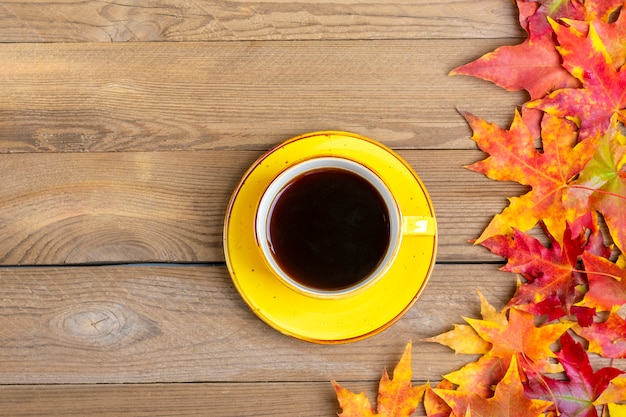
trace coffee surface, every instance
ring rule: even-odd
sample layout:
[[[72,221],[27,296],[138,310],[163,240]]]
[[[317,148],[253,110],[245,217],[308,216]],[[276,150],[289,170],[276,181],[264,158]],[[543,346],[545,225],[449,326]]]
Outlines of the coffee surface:
[[[268,232],[268,240],[275,259],[282,269],[294,280],[305,286],[322,290],[337,290],[351,286],[361,281],[376,269],[389,247],[390,233],[389,213],[381,195],[367,180],[352,172],[335,168],[320,168],[298,176],[282,190],[276,199],[271,210]]]

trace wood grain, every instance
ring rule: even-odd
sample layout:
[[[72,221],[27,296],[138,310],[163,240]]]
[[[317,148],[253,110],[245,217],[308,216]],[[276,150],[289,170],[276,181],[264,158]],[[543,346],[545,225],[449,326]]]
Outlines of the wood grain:
[[[449,0],[439,1],[430,0],[361,2],[343,0],[330,2],[300,1],[243,1],[213,2],[200,0],[183,2],[172,0],[159,1],[153,0],[136,3],[67,0],[54,2],[47,1],[23,2],[10,0],[0,4],[0,42],[87,42],[167,41],[258,40],[368,39],[393,39],[519,37],[523,34],[516,23],[515,10],[509,2],[496,0],[464,1]]]
[[[0,312],[0,380],[4,384],[121,383],[190,382],[310,382],[379,380],[382,369],[394,367],[407,341],[413,340],[413,364],[416,381],[435,380],[477,358],[470,355],[456,355],[448,348],[421,340],[451,329],[454,323],[463,323],[462,317],[480,317],[477,289],[498,309],[513,295],[517,279],[513,274],[497,271],[497,265],[480,264],[476,265],[437,265],[422,296],[403,318],[383,332],[366,340],[344,345],[317,345],[283,336],[257,318],[238,295],[224,267],[202,266],[120,266],[36,268],[0,268],[2,308]]]
[[[299,383],[280,383],[224,383],[111,385],[107,384],[100,385],[0,386],[0,409],[14,417],[41,416],[83,417],[98,416],[169,417],[173,416],[224,417],[265,417],[269,416],[282,417],[333,417],[340,411],[332,386],[329,382]],[[371,388],[376,385],[370,382],[350,384],[353,390]]]
[[[97,416],[172,417],[210,416],[215,417],[265,417],[269,416],[280,417],[331,417],[341,412],[331,382],[321,382],[214,383],[174,384],[126,384],[36,385],[0,386],[0,408],[14,417],[41,416],[86,417]],[[364,392],[373,404],[377,397],[377,381],[357,381],[344,384],[346,388],[358,393]],[[411,417],[426,417],[423,407],[419,407]]]
[[[329,380],[334,379],[374,400],[381,372],[396,365],[407,341],[412,340],[415,383],[433,381],[475,359],[422,340],[450,329],[464,317],[480,317],[477,288],[499,309],[515,291],[515,276],[497,270],[502,260],[469,243],[506,204],[506,198],[524,193],[524,186],[491,181],[462,167],[485,157],[470,140],[471,132],[458,110],[466,110],[506,128],[516,107],[526,100],[524,92],[509,93],[485,81],[467,77],[448,77],[450,70],[500,46],[520,43],[525,35],[518,25],[515,7],[509,0],[297,1],[183,1],[11,0],[0,2],[0,362],[0,414],[14,416],[331,416],[340,411]],[[420,175],[433,200],[439,224],[438,262],[422,296],[403,318],[380,334],[353,344],[321,346],[282,336],[257,318],[238,294],[223,263],[222,230],[228,199],[244,171],[268,148],[298,134],[321,130],[347,130],[371,137],[398,151]],[[593,357],[595,366],[608,364]],[[613,364],[624,369],[624,360]]]
[[[257,318],[238,295],[224,267],[200,266],[124,266],[37,268],[0,268],[0,296],[3,306],[0,310],[0,380],[3,384],[197,382],[328,381],[333,378],[344,381],[377,380],[385,366],[394,366],[408,340],[414,341],[413,361],[417,378],[435,380],[468,361],[468,357],[456,356],[447,348],[420,340],[448,330],[464,316],[478,316],[478,299],[475,290],[479,288],[498,306],[515,288],[515,276],[497,271],[497,265],[476,265],[470,266],[438,265],[421,298],[403,318],[381,334],[353,344],[328,346],[312,344],[281,335]]]
[[[231,195],[243,174],[262,153],[254,151],[198,151],[188,152],[73,153],[24,153],[0,155],[0,171],[4,180],[0,187],[0,235],[5,236],[0,242],[0,265],[34,265],[149,262],[223,262],[222,235],[223,221]],[[507,197],[524,192],[524,188],[511,183],[498,183],[461,167],[483,158],[483,153],[476,151],[433,151],[407,150],[399,154],[412,165],[425,184],[435,207],[440,236],[438,260],[443,261],[491,261],[499,259],[484,249],[473,248],[467,241],[478,236],[489,220],[505,206]]]
[[[505,127],[511,122],[514,109],[524,101],[524,94],[507,92],[492,84],[469,77],[448,77],[450,70],[503,44],[502,40],[455,40],[435,40],[256,42],[93,44],[11,44],[0,47],[0,152],[158,151],[224,149],[264,150],[284,139],[306,132],[322,130],[348,130],[378,139],[397,149],[475,149],[469,128],[457,109],[469,110]]]

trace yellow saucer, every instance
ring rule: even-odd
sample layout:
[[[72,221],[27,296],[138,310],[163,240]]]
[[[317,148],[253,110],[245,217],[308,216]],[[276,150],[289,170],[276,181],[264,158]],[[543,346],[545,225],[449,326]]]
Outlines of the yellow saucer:
[[[291,165],[315,157],[340,157],[361,163],[377,174],[388,186],[395,198],[402,215],[435,217],[433,207],[424,185],[408,164],[391,150],[370,139],[350,133],[332,131],[310,133],[293,138],[277,146],[258,159],[245,174],[232,196],[225,219],[224,234],[224,247],[227,266],[237,290],[255,314],[272,327],[286,335],[315,343],[342,343],[361,339],[382,331],[402,316],[415,302],[426,284],[435,262],[437,243],[437,234],[435,229],[428,235],[403,236],[396,259],[385,275],[365,290],[351,297],[326,299],[310,297],[297,292],[286,285],[266,266],[255,237],[255,212],[264,190],[278,174]]]

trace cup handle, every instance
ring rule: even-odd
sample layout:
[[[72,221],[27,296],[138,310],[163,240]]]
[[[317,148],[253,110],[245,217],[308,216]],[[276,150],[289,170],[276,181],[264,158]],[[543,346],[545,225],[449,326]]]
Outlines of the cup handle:
[[[436,225],[435,218],[427,216],[403,216],[402,221],[403,231],[403,235],[430,236],[434,236],[436,233]]]

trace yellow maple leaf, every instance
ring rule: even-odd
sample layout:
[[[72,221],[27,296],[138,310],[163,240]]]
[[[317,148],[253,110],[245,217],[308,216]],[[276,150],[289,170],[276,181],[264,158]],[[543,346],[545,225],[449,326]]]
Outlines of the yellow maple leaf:
[[[448,347],[454,350],[456,354],[487,354],[491,348],[491,344],[478,335],[478,334],[469,324],[455,324],[453,330],[423,340],[425,341],[438,343]],[[507,321],[506,314],[506,310],[498,312],[486,299],[480,291],[477,291],[481,302],[481,314],[484,320],[496,323],[500,325],[506,325]]]
[[[626,401],[626,376],[622,375],[613,379],[608,386],[602,393],[594,402],[594,405],[598,405],[616,403]]]
[[[609,404],[608,407],[609,411],[609,415],[612,417],[626,417],[626,405],[616,404]]]
[[[342,412],[339,417],[408,417],[415,411],[422,399],[426,385],[412,386],[411,350],[412,346],[410,341],[406,347],[401,359],[394,370],[392,380],[385,369],[380,381],[376,413],[364,392],[357,394],[339,385],[336,381],[332,381]]]

